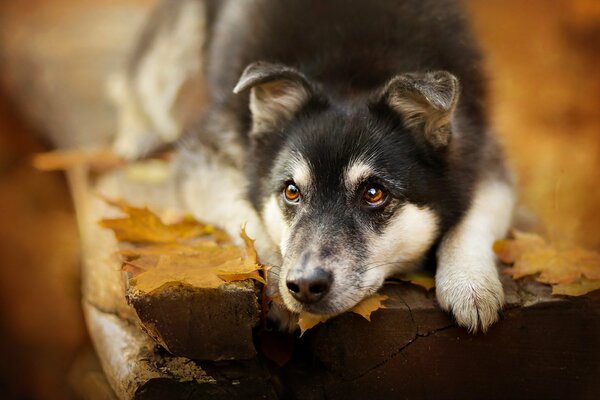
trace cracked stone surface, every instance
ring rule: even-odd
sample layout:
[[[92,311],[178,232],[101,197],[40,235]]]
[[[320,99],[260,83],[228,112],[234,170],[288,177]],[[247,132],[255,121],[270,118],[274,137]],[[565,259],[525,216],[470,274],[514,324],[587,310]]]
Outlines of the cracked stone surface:
[[[390,298],[386,309],[375,312],[370,323],[355,314],[345,314],[309,330],[303,337],[295,339],[295,350],[291,361],[279,368],[259,354],[254,360],[223,362],[195,362],[186,358],[172,356],[155,345],[138,328],[128,341],[120,341],[111,334],[112,344],[103,353],[112,360],[105,368],[108,375],[115,374],[119,379],[111,381],[127,388],[128,398],[156,399],[160,398],[221,399],[251,398],[314,399],[444,398],[479,399],[506,398],[507,392],[520,398],[594,398],[600,388],[597,377],[600,371],[600,292],[573,299],[549,298],[542,285],[524,280],[512,288],[525,294],[526,305],[514,304],[506,309],[502,320],[491,328],[487,334],[472,335],[455,325],[449,316],[438,308],[432,294],[407,284],[387,287],[383,290]],[[95,328],[94,333],[106,342],[110,336]],[[136,325],[120,322],[131,331]],[[123,321],[114,315],[104,315],[116,321]],[[528,297],[537,294],[537,301],[533,302]],[[145,371],[140,379],[139,368]]]
[[[250,398],[271,399],[277,398],[273,388],[265,383],[270,377],[269,372],[256,360],[234,363],[198,363],[187,358],[174,356],[159,348],[138,326],[109,313],[105,313],[88,303],[84,303],[85,314],[92,338],[108,380],[117,398],[122,399],[220,399],[246,399]]]
[[[253,343],[252,330],[259,323],[260,310],[253,281],[245,281],[228,284],[216,289],[200,289],[181,285],[167,288],[154,294],[142,293],[131,287],[127,290],[128,301],[136,312],[145,331],[167,350],[176,355],[193,359],[217,361],[235,359],[240,360],[253,358],[257,354]]]
[[[292,398],[329,399],[429,398],[494,399],[507,398],[507,393],[520,398],[596,398],[600,385],[597,378],[600,374],[600,291],[580,298],[566,298],[549,297],[546,287],[532,281],[525,280],[509,287],[524,295],[522,305],[508,304],[502,320],[491,328],[487,334],[472,335],[457,326],[435,305],[431,296],[416,288],[388,287],[385,294],[405,301],[392,302],[388,310],[381,310],[374,314],[371,329],[363,329],[361,320],[344,316],[323,325],[306,335],[317,362],[313,362],[313,368],[318,364],[322,369],[311,376],[316,385],[309,390],[303,385],[293,385],[295,375],[288,379],[292,384]],[[404,328],[381,335],[378,331],[397,326],[406,324]],[[295,368],[308,368],[306,364]]]
[[[355,314],[345,314],[313,329],[307,337],[311,344],[311,350],[322,363],[331,371],[345,379],[355,378],[374,368],[392,355],[413,342],[417,337],[426,335],[430,332],[452,325],[452,320],[436,306],[434,301],[424,289],[407,284],[384,287],[381,292],[389,297],[385,304],[387,308],[378,310],[373,314],[370,322]],[[350,364],[354,368],[347,368]]]

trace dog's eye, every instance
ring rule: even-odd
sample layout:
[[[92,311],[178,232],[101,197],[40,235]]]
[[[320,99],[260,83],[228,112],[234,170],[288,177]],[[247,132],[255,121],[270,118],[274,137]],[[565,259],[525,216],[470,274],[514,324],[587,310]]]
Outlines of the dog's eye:
[[[284,190],[284,196],[286,200],[287,201],[291,203],[298,203],[300,199],[300,191],[296,185],[292,182],[288,182]]]
[[[363,200],[368,206],[372,207],[376,207],[381,205],[385,202],[387,198],[387,194],[383,188],[377,185],[371,185],[367,186],[363,193]]]

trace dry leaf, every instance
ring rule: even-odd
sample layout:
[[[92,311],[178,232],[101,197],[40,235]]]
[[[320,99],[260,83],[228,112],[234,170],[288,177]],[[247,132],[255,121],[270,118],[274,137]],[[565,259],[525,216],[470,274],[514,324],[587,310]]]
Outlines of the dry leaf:
[[[266,284],[259,272],[262,268],[257,262],[253,245],[253,241],[247,240],[245,248],[229,245],[219,246],[212,242],[202,242],[185,245],[150,246],[146,248],[125,250],[122,254],[127,257],[132,257],[136,250],[140,250],[135,260],[127,260],[123,263],[129,267],[133,266],[142,272],[137,274],[130,282],[138,290],[148,293],[176,284],[185,284],[193,287],[208,288],[216,288],[227,282],[253,279]],[[241,236],[246,236],[243,230]]]
[[[389,298],[385,295],[376,294],[364,299],[348,311],[359,315],[371,322],[371,314],[378,309],[385,308],[383,302]],[[298,324],[301,331],[301,336],[308,330],[319,324],[328,320],[331,316],[317,315],[304,312],[299,314]]]
[[[435,287],[435,281],[434,276],[428,273],[424,272],[413,272],[415,273],[410,273],[395,275],[393,277],[392,280],[386,280],[384,284],[399,284],[393,280],[393,279],[397,279],[401,281],[410,283],[421,287],[428,291]]]
[[[350,311],[361,316],[367,320],[371,322],[371,314],[375,311],[379,309],[384,308],[383,302],[389,298],[385,295],[375,294],[365,299],[358,303],[355,307]]]
[[[266,284],[259,271],[263,269],[258,260],[253,240],[249,238],[243,228],[240,235],[245,244],[242,248],[228,244],[220,244],[214,237],[220,231],[189,218],[174,224],[166,224],[155,214],[146,208],[133,207],[121,201],[107,201],[113,205],[118,207],[128,215],[122,218],[101,220],[100,225],[112,229],[119,240],[132,243],[145,243],[141,246],[124,249],[118,252],[123,261],[123,270],[131,272],[133,276],[129,282],[138,290],[148,293],[173,285],[183,284],[195,287],[208,288],[216,288],[227,282],[251,279]],[[206,236],[213,233],[211,238]]]
[[[243,250],[242,265],[236,260],[229,261],[219,266],[216,270],[217,275],[222,279],[228,282],[249,279],[254,279],[266,285],[266,281],[260,275],[257,268],[259,263],[257,253],[254,245],[255,241],[246,234],[245,227],[241,230],[240,235],[245,244]]]
[[[172,243],[196,237],[213,234],[217,231],[213,226],[200,223],[188,216],[181,221],[173,224],[166,224],[155,214],[146,207],[142,208],[131,206],[122,201],[116,201],[105,199],[111,205],[119,208],[127,215],[121,218],[107,219],[100,220],[100,225],[113,230],[118,240],[123,242],[138,243]]]
[[[508,264],[515,263],[516,259],[527,253],[548,246],[545,240],[537,234],[517,231],[513,231],[514,240],[502,240],[496,241],[493,245],[493,250],[501,261]]]
[[[581,278],[580,280],[574,283],[566,284],[557,284],[552,286],[552,294],[557,295],[561,295],[578,296],[583,295],[592,291],[600,289],[600,280],[590,280],[586,278]]]
[[[301,332],[300,336],[302,336],[307,330],[312,328],[320,323],[327,321],[331,317],[322,315],[317,315],[305,312],[301,312],[299,316],[298,323]]]
[[[494,250],[502,262],[514,265],[503,272],[516,279],[530,275],[536,275],[536,281],[553,285],[553,294],[558,294],[574,296],[581,295],[600,288],[600,253],[578,248],[560,248],[546,243],[544,239],[534,234],[514,231],[514,239],[498,241],[494,244]]]

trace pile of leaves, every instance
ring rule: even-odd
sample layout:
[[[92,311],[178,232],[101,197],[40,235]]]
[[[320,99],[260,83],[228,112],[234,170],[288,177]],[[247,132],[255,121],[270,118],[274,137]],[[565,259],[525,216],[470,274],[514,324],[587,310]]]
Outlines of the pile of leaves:
[[[561,246],[549,243],[537,234],[514,231],[511,239],[497,241],[494,245],[494,250],[500,260],[507,264],[512,264],[511,268],[506,269],[502,272],[516,279],[531,275],[538,281],[552,286],[552,294],[557,295],[579,296],[600,289],[600,253],[573,246]]]
[[[228,282],[250,279],[265,283],[262,274],[263,266],[259,263],[253,242],[242,229],[240,234],[246,246],[240,247],[232,245],[229,237],[223,232],[210,225],[200,223],[189,216],[184,216],[180,221],[169,224],[164,223],[158,216],[147,208],[134,207],[122,201],[105,200],[110,204],[120,209],[126,216],[119,218],[101,220],[100,225],[112,230],[119,241],[135,245],[119,251],[123,264],[123,269],[132,273],[133,277],[130,282],[137,290],[150,293],[175,284],[182,284],[204,288],[216,288]]]

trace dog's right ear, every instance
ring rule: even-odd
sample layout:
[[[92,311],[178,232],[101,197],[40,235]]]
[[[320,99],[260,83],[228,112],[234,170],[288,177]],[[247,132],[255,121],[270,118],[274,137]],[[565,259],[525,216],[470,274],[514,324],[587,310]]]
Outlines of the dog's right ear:
[[[282,65],[263,62],[256,62],[247,66],[233,91],[237,94],[251,88],[250,99],[250,107],[253,123],[252,134],[275,130],[284,122],[290,120],[293,116],[308,100],[312,92],[310,85],[305,77],[298,70]]]
[[[452,138],[452,119],[459,97],[460,87],[457,77],[445,71],[422,73],[406,73],[392,78],[381,91],[379,100],[385,103],[402,117],[406,126],[423,133],[428,142],[436,148],[442,148],[447,146]]]

